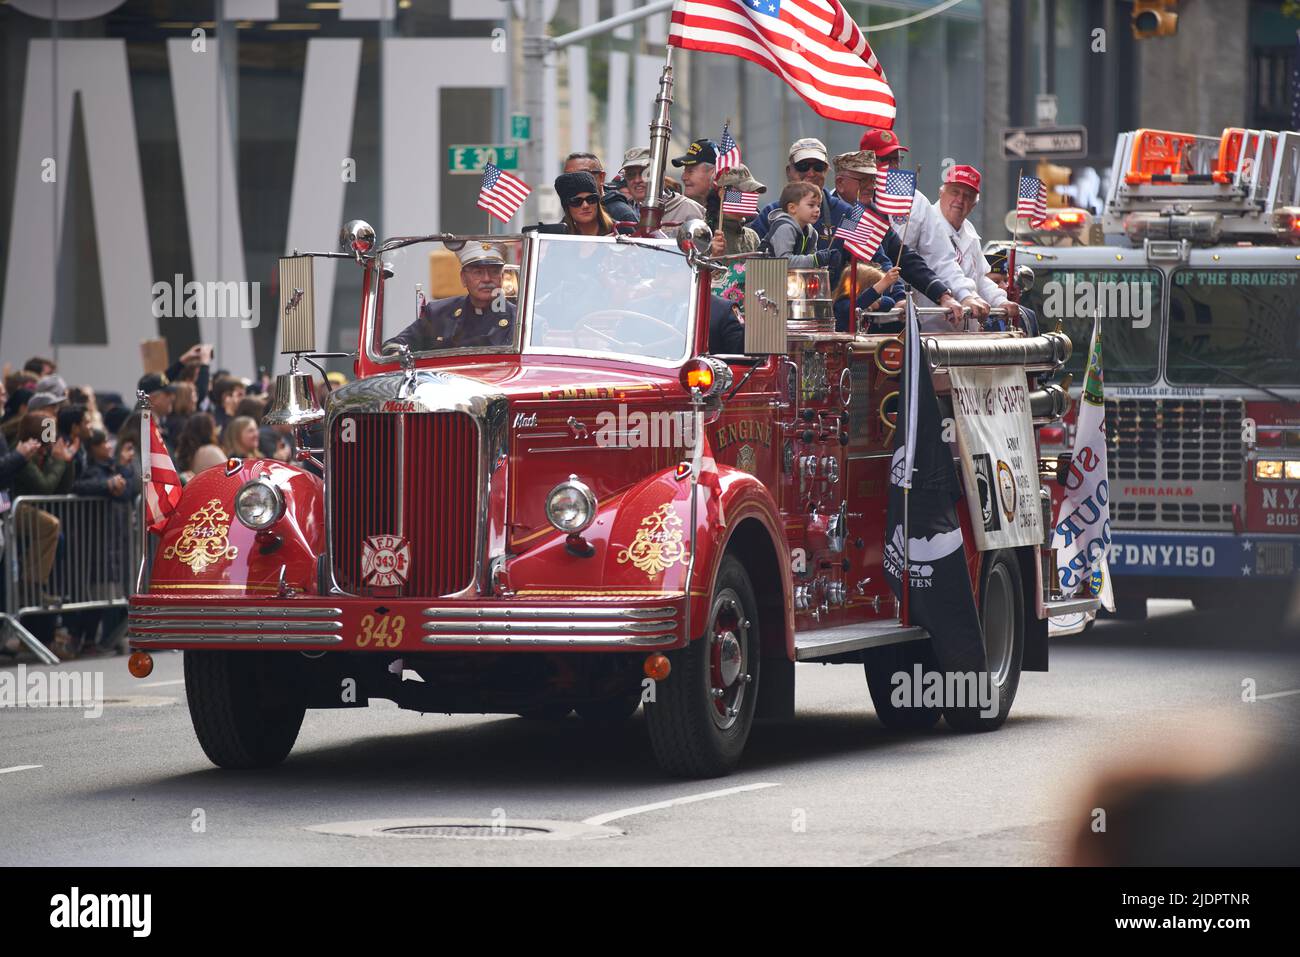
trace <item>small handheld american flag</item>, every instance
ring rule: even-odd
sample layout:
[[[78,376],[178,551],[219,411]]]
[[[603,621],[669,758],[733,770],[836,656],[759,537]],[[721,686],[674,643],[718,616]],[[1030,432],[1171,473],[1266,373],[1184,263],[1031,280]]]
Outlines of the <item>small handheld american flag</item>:
[[[855,204],[854,208],[846,220],[847,225],[841,225],[836,231],[837,238],[842,239],[846,248],[856,257],[861,260],[869,260],[874,256],[890,227],[887,219],[859,204]]]
[[[739,147],[729,131],[729,124],[724,124],[717,154],[717,162],[715,166],[715,176],[726,170],[734,168],[742,164]]]
[[[524,202],[531,189],[526,183],[490,163],[485,166],[483,180],[477,206],[503,222],[509,222]]]
[[[1031,227],[1038,227],[1046,217],[1046,189],[1042,180],[1032,176],[1026,176],[1022,174],[1019,179],[1017,192],[1016,213],[1017,218],[1025,217],[1029,219]]]
[[[733,215],[743,217],[755,217],[758,213],[758,200],[759,194],[755,192],[744,192],[734,188],[727,188],[724,193],[721,210],[724,215]]]
[[[916,187],[916,172],[908,170],[891,169],[885,178],[883,190],[876,193],[875,202],[878,209],[889,216],[906,217],[910,215]]]

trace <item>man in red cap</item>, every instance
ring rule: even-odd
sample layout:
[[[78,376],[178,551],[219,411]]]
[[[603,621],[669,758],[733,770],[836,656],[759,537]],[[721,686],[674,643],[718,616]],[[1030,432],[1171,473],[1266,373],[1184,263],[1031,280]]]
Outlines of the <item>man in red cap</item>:
[[[1009,317],[1018,317],[1019,312],[1017,304],[1009,300],[1006,292],[988,277],[991,268],[982,250],[982,239],[967,219],[978,203],[981,180],[981,175],[975,167],[967,165],[953,165],[945,173],[939,193],[938,207],[945,224],[959,266],[963,273],[974,286],[984,308],[971,310],[980,318],[987,316],[989,308],[1006,308]]]
[[[892,224],[905,246],[919,253],[934,273],[960,302],[980,319],[987,314],[987,304],[977,296],[975,287],[958,264],[944,219],[918,188],[914,194],[911,212],[907,218],[893,217]],[[899,168],[907,150],[894,132],[888,130],[868,129],[860,139],[860,149],[874,151],[878,170],[877,184],[882,184],[890,169]],[[866,195],[862,201],[869,202],[871,197]],[[923,300],[920,305],[929,305],[929,300]]]

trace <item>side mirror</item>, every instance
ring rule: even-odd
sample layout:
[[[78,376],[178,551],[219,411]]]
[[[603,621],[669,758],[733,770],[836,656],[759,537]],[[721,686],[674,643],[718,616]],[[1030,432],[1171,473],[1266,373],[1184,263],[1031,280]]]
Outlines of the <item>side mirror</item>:
[[[345,224],[341,229],[339,239],[340,251],[353,255],[359,258],[369,253],[375,246],[377,239],[374,229],[366,222],[362,220],[353,220]]]
[[[1030,266],[1024,265],[1018,265],[1016,269],[1015,284],[1022,294],[1033,290],[1035,280],[1035,275],[1033,270]]]
[[[316,351],[314,312],[314,262],[311,256],[280,257],[279,264],[279,311],[282,341],[281,354],[312,353]]]
[[[680,251],[689,256],[693,254],[700,255],[706,255],[710,252],[712,241],[712,231],[704,220],[696,218],[687,220],[681,224],[677,231],[676,242]]]

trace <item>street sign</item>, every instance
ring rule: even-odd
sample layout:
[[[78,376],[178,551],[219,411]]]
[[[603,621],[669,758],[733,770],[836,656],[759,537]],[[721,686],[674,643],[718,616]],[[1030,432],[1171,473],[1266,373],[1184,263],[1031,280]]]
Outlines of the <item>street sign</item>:
[[[517,171],[519,167],[519,150],[518,146],[492,145],[456,145],[448,147],[448,172],[455,175],[470,175],[481,174],[488,162],[505,171]]]
[[[531,117],[526,114],[517,114],[511,114],[511,139],[518,141],[525,142],[531,140]]]
[[[1002,150],[1004,158],[1011,159],[1044,158],[1080,158],[1087,155],[1087,127],[1077,126],[1061,127],[1013,128],[1004,130],[1002,137]]]
[[[1035,103],[1036,121],[1038,127],[1051,127],[1056,123],[1058,112],[1058,101],[1055,94],[1037,94]]]

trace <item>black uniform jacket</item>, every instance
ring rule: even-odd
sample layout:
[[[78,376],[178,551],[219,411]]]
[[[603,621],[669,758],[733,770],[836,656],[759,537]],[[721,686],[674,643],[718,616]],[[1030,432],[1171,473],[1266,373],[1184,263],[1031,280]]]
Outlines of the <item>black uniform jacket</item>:
[[[414,352],[453,348],[493,346],[507,346],[512,342],[516,317],[516,306],[512,303],[503,301],[504,311],[494,311],[491,307],[481,310],[474,307],[467,296],[436,300],[426,303],[421,312],[420,318],[385,343],[404,343]]]

